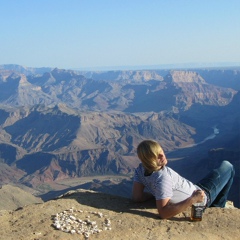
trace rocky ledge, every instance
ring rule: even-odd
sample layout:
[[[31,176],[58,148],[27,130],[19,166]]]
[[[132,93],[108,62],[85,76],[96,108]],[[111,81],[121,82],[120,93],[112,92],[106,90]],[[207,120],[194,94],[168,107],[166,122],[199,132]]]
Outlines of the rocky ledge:
[[[206,209],[202,222],[194,222],[190,221],[190,209],[182,213],[171,219],[166,220],[162,220],[158,217],[154,201],[151,201],[139,204],[132,203],[129,199],[97,192],[80,189],[76,191],[71,191],[54,200],[43,203],[28,205],[17,209],[13,211],[5,210],[0,210],[0,220],[1,224],[0,233],[0,238],[6,240],[10,239],[29,240],[57,239],[61,240],[88,239],[132,239],[142,240],[167,239],[177,240],[192,239],[197,240],[201,239],[218,240],[227,239],[231,240],[240,238],[240,210],[231,206],[223,209],[217,208],[212,208]],[[79,227],[74,229],[73,224],[81,225],[85,229],[81,232]],[[62,225],[65,220],[65,226]]]

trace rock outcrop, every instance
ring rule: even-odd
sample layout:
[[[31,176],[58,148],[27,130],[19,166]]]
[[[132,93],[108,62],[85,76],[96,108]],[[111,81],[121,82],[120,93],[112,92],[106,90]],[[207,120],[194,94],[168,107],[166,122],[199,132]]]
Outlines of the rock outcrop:
[[[20,208],[27,205],[38,203],[43,203],[43,201],[39,198],[32,195],[32,194],[25,191],[15,186],[9,184],[7,185],[3,185],[0,189],[0,211],[3,210],[12,210]],[[1,240],[1,235],[0,238]]]
[[[239,209],[233,208],[212,208],[206,209],[202,222],[191,222],[189,216],[190,212],[188,210],[171,219],[165,220],[159,219],[154,202],[151,201],[139,204],[132,203],[129,199],[118,197],[97,192],[83,190],[79,189],[68,193],[55,200],[48,201],[42,204],[35,204],[29,205],[15,211],[0,211],[0,220],[1,224],[0,233],[1,239],[8,240],[12,239],[27,240],[43,240],[58,239],[63,240],[86,239],[110,239],[114,240],[129,239],[145,240],[146,239],[163,239],[180,240],[193,238],[196,240],[202,239],[207,240],[229,239],[230,240],[239,239],[240,231],[240,213]],[[72,233],[62,231],[53,226],[56,215],[65,211],[65,215],[70,211],[72,221],[68,220],[70,226],[74,220],[90,222],[94,217],[98,216],[94,223],[100,231],[94,234],[90,234],[88,238],[81,234],[72,231]]]

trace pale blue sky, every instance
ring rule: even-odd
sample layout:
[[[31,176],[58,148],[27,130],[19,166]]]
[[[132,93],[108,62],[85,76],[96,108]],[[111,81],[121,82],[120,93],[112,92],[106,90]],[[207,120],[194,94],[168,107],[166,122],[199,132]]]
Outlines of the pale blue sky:
[[[240,0],[234,0],[0,0],[0,64],[18,64],[30,67],[86,68],[87,67],[153,65],[192,63],[235,62],[240,63]]]

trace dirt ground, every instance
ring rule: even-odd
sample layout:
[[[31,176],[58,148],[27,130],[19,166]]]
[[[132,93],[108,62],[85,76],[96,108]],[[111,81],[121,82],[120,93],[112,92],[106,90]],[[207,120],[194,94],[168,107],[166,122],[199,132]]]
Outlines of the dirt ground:
[[[212,208],[206,209],[202,221],[198,222],[191,222],[189,217],[190,215],[190,210],[180,214],[173,218],[168,220],[162,220],[158,217],[154,201],[138,204],[134,204],[128,199],[96,192],[84,190],[79,190],[68,193],[56,200],[52,200],[44,203],[32,204],[18,209],[14,211],[0,210],[0,239],[5,240],[46,240],[56,239],[60,240],[89,239],[110,239],[123,240],[130,239],[142,240],[168,239],[177,240],[192,239],[196,240],[239,239],[240,233],[240,210],[235,208],[234,209],[228,208],[223,209],[217,208]],[[86,220],[93,220],[100,231],[98,233],[90,234],[89,237],[74,232],[70,233],[65,232],[56,228],[56,216],[62,215],[60,213],[68,214],[70,211],[71,219]]]

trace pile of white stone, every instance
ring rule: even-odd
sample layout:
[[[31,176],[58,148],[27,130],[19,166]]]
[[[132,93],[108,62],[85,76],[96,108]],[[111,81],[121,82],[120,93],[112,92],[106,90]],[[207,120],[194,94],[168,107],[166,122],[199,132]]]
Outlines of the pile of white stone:
[[[56,214],[53,219],[54,221],[53,226],[58,230],[60,230],[67,233],[76,234],[80,234],[84,235],[85,239],[89,238],[91,234],[94,234],[99,233],[104,230],[111,230],[111,223],[110,219],[107,218],[107,216],[100,212],[96,212],[88,211],[77,210],[73,208],[64,211]]]

